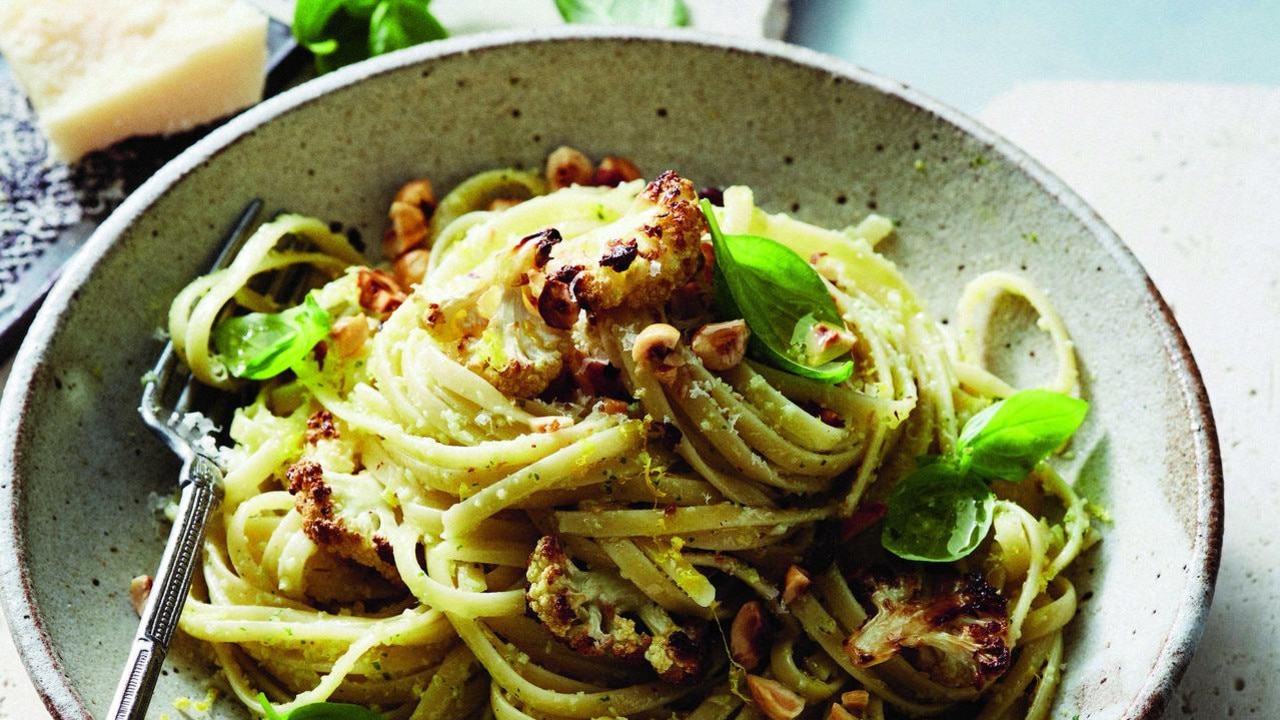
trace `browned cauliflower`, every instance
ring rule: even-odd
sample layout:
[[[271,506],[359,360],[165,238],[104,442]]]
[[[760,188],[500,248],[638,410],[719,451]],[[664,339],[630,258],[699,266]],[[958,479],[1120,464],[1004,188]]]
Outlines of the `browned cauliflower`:
[[[568,283],[577,302],[590,313],[598,313],[622,306],[637,309],[656,307],[665,303],[675,290],[693,278],[703,260],[699,242],[706,228],[693,183],[668,170],[656,178],[638,195],[630,212],[615,222],[561,242],[552,247],[545,271],[548,278]]]
[[[427,291],[427,311],[424,317],[426,327],[459,361],[484,377],[504,394],[520,397],[532,397],[541,393],[561,373],[564,352],[569,345],[566,333],[548,324],[541,315],[528,285],[537,255],[546,246],[531,235],[510,248],[501,250],[472,272],[456,281]]]
[[[295,497],[295,507],[303,519],[303,531],[320,547],[378,571],[382,576],[398,584],[401,579],[395,565],[392,546],[386,537],[377,531],[391,511],[381,500],[372,503],[366,498],[381,498],[381,486],[367,476],[338,474],[328,477],[320,463],[304,458],[292,465],[287,472],[289,491]]]
[[[706,641],[706,625],[698,619],[677,622],[663,609],[614,572],[580,569],[570,559],[556,536],[544,536],[538,542],[528,562],[526,599],[529,609],[557,638],[579,653],[596,657],[611,656],[625,660],[646,661],[665,682],[684,684],[696,682],[706,673],[709,663],[709,645]]]
[[[892,575],[881,572],[861,574],[859,584],[864,602],[869,602],[877,612],[847,639],[844,649],[854,664],[867,667],[887,661],[904,649],[910,649],[912,664],[938,682],[947,686],[983,688],[1007,670],[1011,659],[1008,642],[1009,626],[1006,600],[977,573],[962,576],[951,574],[927,577],[916,574]]]
[[[647,186],[637,197],[630,212],[617,221],[565,240],[556,228],[547,228],[493,254],[471,272],[450,282],[425,289],[424,326],[454,357],[508,395],[531,397],[541,394],[560,374],[573,343],[568,333],[580,320],[582,310],[593,316],[618,308],[643,309],[665,305],[675,289],[688,284],[704,261],[700,244],[705,225],[692,184],[669,170]]]

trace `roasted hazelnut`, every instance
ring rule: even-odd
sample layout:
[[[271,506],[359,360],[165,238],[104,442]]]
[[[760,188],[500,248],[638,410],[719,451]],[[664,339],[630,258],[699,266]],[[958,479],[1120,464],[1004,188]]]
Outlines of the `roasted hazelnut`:
[[[851,690],[844,692],[841,696],[841,704],[842,708],[848,711],[856,718],[862,717],[870,701],[870,696],[868,691],[864,690]]]
[[[424,212],[429,214],[434,209],[436,202],[432,184],[429,180],[423,178],[414,180],[408,182],[399,189],[393,199],[394,202],[402,202],[419,206]]]
[[[430,253],[427,249],[418,248],[406,252],[397,258],[393,265],[393,274],[398,282],[403,286],[407,287],[421,283],[427,270],[430,258]]]
[[[803,712],[806,703],[799,695],[778,681],[751,674],[748,674],[746,683],[753,700],[759,710],[771,720],[793,720]]]
[[[784,588],[782,598],[784,604],[789,605],[798,599],[806,595],[811,584],[811,579],[806,571],[796,565],[791,565],[786,572],[784,580]]]
[[[694,335],[691,342],[691,349],[708,369],[719,371],[729,370],[741,363],[744,357],[750,332],[744,320],[739,319],[725,322],[707,324],[698,330]]]
[[[674,327],[664,323],[655,323],[646,327],[637,335],[632,350],[633,359],[642,370],[650,373],[663,384],[670,384],[675,381],[678,369],[684,362],[677,350],[680,340],[680,332]]]
[[[832,703],[827,713],[825,720],[859,720],[860,716],[852,714],[848,709],[837,703]]]
[[[561,146],[555,150],[547,157],[545,174],[548,185],[554,190],[566,188],[572,185],[588,185],[592,183],[595,171],[593,164],[584,154],[573,148],[566,146]]]
[[[613,187],[621,183],[637,179],[642,176],[637,166],[630,159],[614,156],[607,156],[601,160],[599,167],[595,171],[593,181],[594,185]]]
[[[602,412],[612,414],[624,414],[628,412],[628,404],[621,400],[613,398],[608,398],[597,403],[597,408]]]
[[[430,182],[424,179],[418,179],[405,184],[397,193],[390,207],[388,215],[392,225],[383,238],[382,251],[385,258],[397,258],[408,250],[424,245],[428,231],[428,221],[435,208],[435,196]]]
[[[360,306],[380,318],[384,318],[401,305],[407,295],[395,278],[385,272],[378,270],[360,269],[357,276],[357,285],[360,293],[359,300]]]
[[[153,579],[147,575],[140,575],[131,580],[129,588],[129,595],[131,604],[137,614],[141,616],[153,586]]]
[[[622,381],[620,369],[607,360],[593,357],[586,357],[574,352],[569,359],[572,376],[575,385],[588,395],[608,397],[620,400],[629,398],[626,387]]]
[[[333,324],[330,334],[333,339],[333,344],[339,355],[344,358],[350,358],[358,355],[370,336],[370,331],[368,322],[364,316],[358,315],[339,319]]]
[[[539,314],[547,325],[556,329],[567,330],[571,328],[577,320],[580,311],[580,307],[569,285],[559,280],[549,279],[544,284],[537,303]]]
[[[833,360],[848,352],[856,342],[852,333],[842,326],[836,326],[826,322],[814,322],[808,329],[801,342],[801,349],[808,364],[816,366]]]
[[[733,660],[749,671],[758,667],[764,658],[769,641],[769,630],[768,623],[761,605],[759,601],[751,601],[742,606],[732,622],[730,636],[730,653]]]

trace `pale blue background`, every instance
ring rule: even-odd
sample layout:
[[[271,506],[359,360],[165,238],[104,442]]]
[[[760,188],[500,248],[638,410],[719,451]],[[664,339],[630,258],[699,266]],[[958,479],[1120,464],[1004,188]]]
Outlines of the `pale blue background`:
[[[1036,80],[1127,80],[1280,84],[1280,0],[792,0],[792,21],[787,40],[850,60],[878,73],[906,83],[972,115],[1015,83]]]

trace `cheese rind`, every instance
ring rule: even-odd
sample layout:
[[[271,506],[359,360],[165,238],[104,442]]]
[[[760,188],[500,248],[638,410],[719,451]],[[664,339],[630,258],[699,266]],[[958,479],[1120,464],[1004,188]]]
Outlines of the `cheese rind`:
[[[130,136],[181,132],[251,105],[261,100],[265,80],[267,19],[256,10],[236,0],[0,0],[0,51],[30,99],[58,157],[69,161]]]

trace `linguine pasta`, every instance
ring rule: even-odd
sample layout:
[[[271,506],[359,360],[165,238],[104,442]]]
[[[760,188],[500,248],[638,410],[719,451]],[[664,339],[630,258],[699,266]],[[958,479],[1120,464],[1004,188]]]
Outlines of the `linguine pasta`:
[[[1046,462],[1021,484],[995,484],[993,532],[973,554],[955,563],[906,563],[883,551],[876,523],[895,484],[916,469],[918,457],[953,452],[966,419],[1016,390],[983,366],[986,325],[996,298],[1009,293],[1030,302],[1057,351],[1054,390],[1078,394],[1075,353],[1062,321],[1041,291],[1020,276],[981,274],[964,290],[953,334],[938,324],[894,265],[874,251],[893,226],[877,216],[840,232],[758,209],[749,188],[729,187],[715,213],[724,232],[770,237],[812,263],[853,339],[854,376],[838,385],[802,377],[747,357],[719,356],[691,340],[702,327],[732,319],[715,315],[704,222],[687,181],[669,173],[650,183],[638,179],[607,187],[573,185],[551,192],[528,180],[523,202],[474,202],[425,235],[431,256],[412,287],[367,267],[345,238],[314,219],[285,215],[261,226],[229,269],[194,281],[173,303],[169,324],[175,346],[199,379],[222,389],[242,387],[214,341],[229,302],[250,311],[277,312],[261,279],[298,267],[319,281],[312,296],[332,320],[329,338],[284,374],[260,383],[229,429],[235,446],[224,450],[225,501],[208,534],[201,574],[181,620],[184,632],[207,643],[236,697],[256,713],[262,691],[280,713],[325,700],[365,705],[394,718],[608,718],[913,717],[1046,718],[1064,660],[1063,633],[1078,602],[1065,570],[1092,539],[1085,503]],[[899,632],[870,653],[870,617],[892,618],[893,598],[948,597],[944,588],[983,596],[956,612],[991,631],[984,665],[967,649],[957,667],[942,641]],[[642,352],[657,324],[679,333],[661,359]]]

